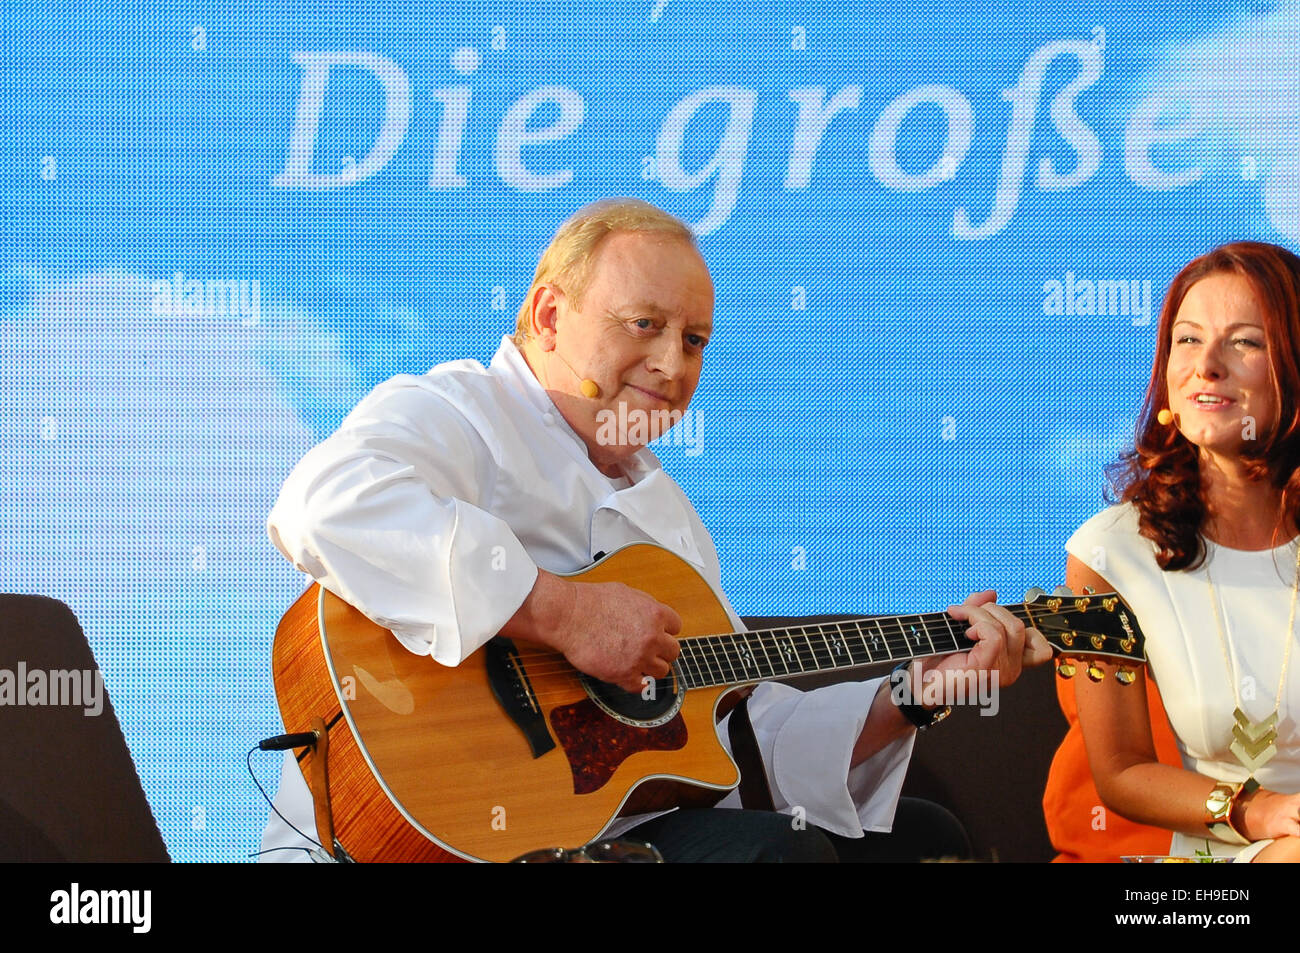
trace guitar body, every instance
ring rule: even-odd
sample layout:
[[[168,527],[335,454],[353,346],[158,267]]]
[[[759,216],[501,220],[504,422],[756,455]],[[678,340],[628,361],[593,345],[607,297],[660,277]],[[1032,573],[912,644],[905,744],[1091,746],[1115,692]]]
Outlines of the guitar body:
[[[410,652],[389,632],[315,584],[299,598],[278,627],[273,654],[275,688],[288,733],[309,731],[316,716],[329,727],[328,787],[336,838],[356,861],[506,861],[535,848],[579,846],[596,838],[616,816],[714,802],[740,780],[736,766],[716,738],[717,703],[734,685],[675,692],[673,676],[661,683],[667,691],[650,718],[615,707],[624,720],[602,709],[580,674],[550,648],[523,642],[505,643],[498,653],[478,650],[454,669]],[[710,587],[688,562],[657,546],[643,544],[626,547],[570,578],[584,583],[625,582],[674,608],[684,621],[680,638],[731,632],[731,620]],[[312,786],[314,748],[300,752],[299,765]]]

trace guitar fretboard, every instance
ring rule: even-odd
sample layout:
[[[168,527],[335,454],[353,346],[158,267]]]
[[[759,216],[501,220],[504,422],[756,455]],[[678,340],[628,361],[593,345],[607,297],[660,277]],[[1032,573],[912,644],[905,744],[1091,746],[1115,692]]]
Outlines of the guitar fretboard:
[[[686,688],[732,685],[796,675],[888,663],[969,650],[975,643],[963,634],[968,625],[942,612],[923,614],[863,618],[839,622],[682,638],[678,667]],[[1003,606],[1031,627],[1035,623],[1025,605]]]

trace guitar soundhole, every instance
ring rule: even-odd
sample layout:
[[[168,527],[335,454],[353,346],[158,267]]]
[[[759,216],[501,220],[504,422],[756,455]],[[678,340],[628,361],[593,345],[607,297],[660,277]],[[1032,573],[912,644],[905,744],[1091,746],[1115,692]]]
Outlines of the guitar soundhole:
[[[636,726],[651,727],[664,724],[673,718],[681,707],[684,694],[675,663],[673,669],[664,679],[647,680],[644,689],[637,693],[627,692],[614,685],[583,675],[582,682],[590,698],[607,714],[625,724]]]

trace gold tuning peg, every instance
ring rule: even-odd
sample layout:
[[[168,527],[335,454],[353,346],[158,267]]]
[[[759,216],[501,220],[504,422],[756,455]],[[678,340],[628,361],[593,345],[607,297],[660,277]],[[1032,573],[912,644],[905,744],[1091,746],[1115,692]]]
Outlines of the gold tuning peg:
[[[1071,631],[1072,632],[1064,632],[1060,634],[1060,641],[1067,647],[1072,647],[1074,642],[1075,633]]]
[[[1124,685],[1131,685],[1135,680],[1136,676],[1134,670],[1124,667],[1120,667],[1116,674],[1117,681]]]
[[[1135,645],[1135,638],[1128,636],[1119,641],[1120,646],[1124,652],[1131,653]]]
[[[1105,610],[1113,612],[1118,604],[1118,599],[1113,596],[1102,599],[1102,605]]]
[[[1056,670],[1058,675],[1065,679],[1071,679],[1076,673],[1076,667],[1074,663],[1068,659],[1063,658],[1058,662]]]
[[[1105,678],[1105,673],[1099,666],[1092,662],[1087,668],[1087,674],[1090,680],[1094,682],[1100,682]]]

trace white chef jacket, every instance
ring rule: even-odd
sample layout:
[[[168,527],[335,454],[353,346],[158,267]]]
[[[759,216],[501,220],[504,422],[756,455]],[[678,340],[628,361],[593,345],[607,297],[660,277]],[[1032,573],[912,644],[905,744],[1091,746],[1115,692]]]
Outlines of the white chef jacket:
[[[272,542],[293,564],[435,664],[455,665],[493,637],[516,612],[535,584],[538,566],[554,573],[571,573],[590,566],[596,556],[635,542],[653,542],[688,560],[713,587],[738,632],[744,627],[722,592],[720,565],[712,539],[685,495],[648,448],[624,463],[627,480],[613,480],[595,468],[580,437],[568,426],[510,338],[506,336],[488,368],[469,359],[436,366],[424,375],[400,375],[378,386],[347,416],[336,433],[307,453],[287,479],[267,523]],[[800,811],[808,823],[848,837],[890,829],[914,740],[912,731],[850,771],[850,757],[881,680],[837,684],[808,693],[771,682],[758,686],[748,705],[778,811]],[[306,833],[315,833],[310,794],[291,752],[286,753],[275,807]],[[262,847],[309,846],[273,813],[263,837]],[[304,852],[282,850],[261,856],[268,860],[307,859]],[[613,837],[647,818],[618,820],[606,834]],[[719,806],[740,807],[735,790]],[[728,746],[724,719],[718,736]]]

